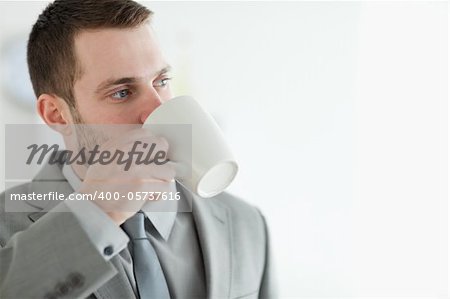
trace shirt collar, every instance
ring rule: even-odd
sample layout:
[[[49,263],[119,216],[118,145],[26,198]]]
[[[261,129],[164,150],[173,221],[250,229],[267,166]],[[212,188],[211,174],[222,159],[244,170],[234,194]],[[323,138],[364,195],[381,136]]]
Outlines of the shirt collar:
[[[71,166],[64,163],[62,170],[62,172],[64,176],[73,189],[74,191],[78,192],[79,188],[80,189],[82,181],[81,180],[78,176],[73,170]]]
[[[175,208],[173,211],[167,212],[153,212],[145,211],[145,206],[149,204],[156,204],[149,202],[143,206],[144,213],[152,223],[155,228],[165,241],[167,241],[175,222],[176,215],[177,213]],[[71,186],[76,192],[80,189],[82,182],[71,166],[64,163],[62,170],[63,175]],[[172,181],[170,187],[172,192],[176,192],[176,185],[175,181]]]

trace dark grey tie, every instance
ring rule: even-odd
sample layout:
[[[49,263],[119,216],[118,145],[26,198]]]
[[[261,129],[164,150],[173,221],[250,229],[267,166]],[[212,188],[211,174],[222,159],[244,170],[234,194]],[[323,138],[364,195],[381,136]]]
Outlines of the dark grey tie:
[[[163,299],[170,298],[167,284],[160,264],[156,253],[152,245],[146,235],[144,224],[145,217],[142,211],[139,211],[121,226],[131,239],[132,245],[132,252],[134,272],[140,299]]]

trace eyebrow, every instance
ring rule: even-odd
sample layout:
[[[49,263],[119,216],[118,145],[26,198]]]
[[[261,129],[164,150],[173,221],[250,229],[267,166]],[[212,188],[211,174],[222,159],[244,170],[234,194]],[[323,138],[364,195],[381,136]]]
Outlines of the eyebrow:
[[[144,77],[124,77],[120,78],[110,78],[106,80],[99,84],[95,91],[98,94],[107,89],[113,86],[123,84],[132,84],[144,79]],[[168,72],[172,69],[170,65],[168,65],[163,68],[155,73],[154,76],[157,77],[162,75]]]

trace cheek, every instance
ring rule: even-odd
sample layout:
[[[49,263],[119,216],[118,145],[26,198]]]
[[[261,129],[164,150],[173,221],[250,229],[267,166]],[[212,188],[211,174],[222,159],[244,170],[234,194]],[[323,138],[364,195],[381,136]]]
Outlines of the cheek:
[[[106,101],[98,101],[94,100],[89,103],[80,103],[78,107],[79,113],[86,124],[133,124],[138,123],[139,117],[142,110],[142,106],[137,103],[111,104]]]
[[[74,86],[74,94],[76,105],[77,110],[83,121],[88,124],[93,124],[94,116],[100,112],[97,102],[92,99],[92,98],[83,92],[83,91],[88,89],[88,86],[83,82],[77,81]]]
[[[98,109],[89,112],[89,117],[90,123],[105,124],[133,124],[137,122],[139,109],[135,109],[129,106],[118,104],[114,104],[110,105],[102,105],[98,107]]]
[[[77,109],[84,122],[88,124],[98,123],[102,123],[100,121],[104,116],[104,112],[99,105],[95,101],[89,100],[83,99],[85,100],[78,100],[77,103]]]
[[[78,96],[76,99],[77,103],[77,109],[84,123],[89,124],[114,124],[133,123],[132,114],[130,110],[125,105],[115,104],[110,104],[105,100],[99,100],[95,98],[85,96],[85,97]]]

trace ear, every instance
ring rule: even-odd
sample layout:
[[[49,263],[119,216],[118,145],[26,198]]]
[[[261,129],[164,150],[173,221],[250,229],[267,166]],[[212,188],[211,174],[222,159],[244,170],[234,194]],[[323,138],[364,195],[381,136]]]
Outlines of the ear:
[[[70,134],[70,125],[73,124],[73,120],[68,104],[62,99],[54,95],[48,94],[43,94],[38,97],[37,103],[37,110],[44,122],[52,128],[56,130],[64,135]]]

